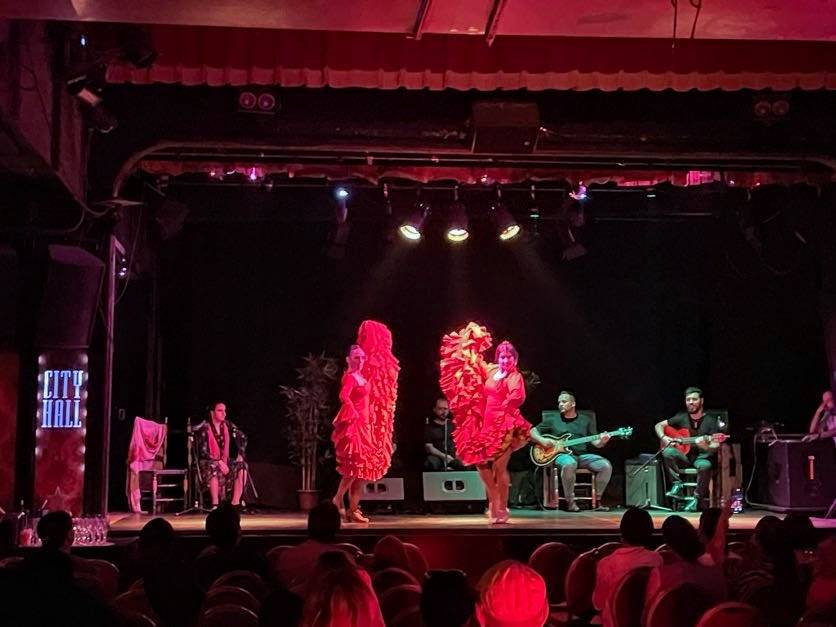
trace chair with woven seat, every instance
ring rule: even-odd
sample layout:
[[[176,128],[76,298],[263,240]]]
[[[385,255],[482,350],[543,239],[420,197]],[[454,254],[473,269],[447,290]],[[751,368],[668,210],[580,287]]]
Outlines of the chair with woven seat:
[[[243,607],[249,609],[257,614],[260,608],[260,603],[256,597],[250,592],[240,587],[225,585],[227,586],[212,586],[206,595],[203,605],[204,612],[211,608],[222,605],[234,605]]]
[[[641,621],[645,603],[645,596],[648,580],[653,567],[646,566],[633,569],[620,579],[607,603],[609,607],[609,613],[612,617],[614,627],[641,627]]]
[[[537,547],[528,560],[528,565],[542,576],[546,584],[549,604],[554,605],[565,601],[565,582],[568,571],[575,557],[575,553],[566,544],[559,542],[548,542]]]
[[[379,603],[381,612],[387,625],[408,608],[420,608],[421,592],[420,586],[408,584],[404,584],[389,588],[379,595]]]
[[[724,602],[706,611],[698,623],[696,627],[765,627],[769,624],[759,609],[749,604],[737,602]]]
[[[645,627],[695,627],[705,611],[712,605],[703,589],[691,584],[683,584],[678,586],[661,591],[652,599],[646,610],[646,618],[643,622]]]
[[[245,570],[234,570],[226,573],[222,575],[211,585],[210,590],[222,586],[229,586],[238,587],[248,591],[259,601],[263,600],[268,591],[266,584],[259,575],[251,571]]]
[[[226,604],[213,607],[204,611],[198,623],[198,627],[258,627],[258,617],[257,613],[250,609],[236,605],[230,604]]]
[[[554,462],[543,467],[542,496],[542,507],[554,509],[559,506],[560,501],[566,501],[560,474],[560,469]],[[588,469],[576,468],[575,496],[573,500],[582,502],[588,501],[592,510],[598,506],[600,497],[597,493],[595,482],[595,473]],[[589,410],[578,410],[591,417],[591,425],[593,432],[597,431],[597,423],[596,412]],[[559,410],[543,410],[541,415],[543,420],[552,415],[559,414]],[[578,494],[579,489],[585,494]]]

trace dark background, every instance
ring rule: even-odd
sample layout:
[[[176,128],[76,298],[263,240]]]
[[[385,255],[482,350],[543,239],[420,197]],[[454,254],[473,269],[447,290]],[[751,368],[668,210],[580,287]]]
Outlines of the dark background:
[[[230,417],[250,435],[250,460],[287,464],[279,385],[292,383],[302,355],[323,352],[342,360],[362,319],[374,318],[390,326],[402,368],[396,422],[400,462],[408,468],[419,470],[423,456],[423,423],[437,394],[438,347],[442,334],[474,320],[489,327],[496,341],[509,338],[519,350],[521,369],[535,371],[543,383],[531,391],[522,412],[535,425],[543,408],[554,408],[560,389],[574,390],[580,407],[596,409],[602,429],[633,425],[636,433],[630,441],[613,441],[606,450],[619,473],[624,458],[657,448],[652,423],[681,409],[684,387],[696,384],[704,389],[707,407],[728,409],[734,439],[748,441],[746,429],[761,420],[785,422],[787,431],[803,431],[827,384],[827,367],[819,309],[819,269],[815,256],[781,219],[759,230],[760,251],[747,242],[738,226],[718,214],[695,218],[624,221],[595,217],[593,192],[584,239],[590,253],[570,262],[561,261],[559,242],[544,219],[538,235],[510,244],[501,244],[478,219],[471,240],[455,248],[442,240],[439,220],[431,223],[429,236],[417,246],[390,240],[378,192],[355,192],[350,205],[350,236],[344,250],[330,245],[332,206],[328,194],[284,190],[268,194],[230,189],[197,188],[169,190],[192,207],[189,222],[177,237],[165,243],[159,266],[163,367],[162,413],[178,431],[189,416],[200,421],[203,407],[215,398],[227,401]],[[119,304],[114,409],[125,408],[128,420],[114,422],[112,457],[117,460],[126,446],[132,416],[141,412],[145,369],[143,304],[148,282],[136,280]],[[111,477],[111,503],[117,507],[123,498],[119,477]],[[173,436],[170,459],[182,458],[182,441]]]

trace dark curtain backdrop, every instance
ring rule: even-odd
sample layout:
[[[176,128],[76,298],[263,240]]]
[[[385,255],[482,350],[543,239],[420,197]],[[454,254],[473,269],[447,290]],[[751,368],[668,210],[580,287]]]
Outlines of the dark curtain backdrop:
[[[827,382],[826,356],[819,313],[819,274],[813,254],[802,246],[790,246],[767,266],[739,234],[719,221],[593,223],[586,228],[587,256],[563,263],[555,240],[547,236],[504,246],[479,227],[467,244],[453,248],[435,234],[416,247],[388,241],[380,220],[354,220],[342,257],[328,246],[329,223],[251,217],[247,221],[207,220],[189,223],[181,234],[165,244],[160,273],[163,344],[163,412],[177,431],[189,416],[200,421],[202,408],[215,398],[227,401],[231,418],[250,434],[250,459],[283,464],[287,458],[281,430],[284,416],[278,385],[292,383],[302,355],[323,351],[342,360],[361,320],[374,317],[391,327],[402,368],[396,425],[400,456],[407,467],[421,466],[423,421],[437,393],[437,351],[441,334],[473,319],[488,326],[497,341],[509,338],[520,351],[522,368],[535,371],[543,382],[530,393],[522,412],[535,424],[542,409],[554,407],[559,389],[573,389],[581,406],[596,409],[600,427],[635,426],[636,434],[629,442],[613,442],[608,449],[618,468],[623,458],[656,448],[651,424],[681,409],[683,389],[690,384],[704,387],[708,407],[728,408],[734,437],[744,439],[745,429],[763,418],[787,423],[787,430],[803,429]],[[141,372],[145,365],[136,354],[133,367]]]

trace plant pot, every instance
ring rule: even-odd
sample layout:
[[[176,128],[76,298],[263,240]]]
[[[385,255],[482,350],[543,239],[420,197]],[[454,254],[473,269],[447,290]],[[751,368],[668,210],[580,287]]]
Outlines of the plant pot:
[[[300,510],[304,512],[308,512],[321,502],[320,501],[318,490],[297,490]]]

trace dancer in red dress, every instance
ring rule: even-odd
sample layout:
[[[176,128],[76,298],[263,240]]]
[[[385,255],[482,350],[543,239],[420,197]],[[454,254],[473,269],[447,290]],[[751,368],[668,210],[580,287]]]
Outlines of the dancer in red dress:
[[[482,354],[491,346],[492,338],[485,328],[471,322],[462,330],[446,335],[442,341],[440,386],[449,402],[456,428],[454,434],[457,456],[467,465],[475,464],[485,486],[489,507],[489,516],[492,523],[507,523],[509,518],[507,505],[510,482],[507,467],[511,453],[525,445],[528,440],[531,425],[520,415],[519,406],[525,401],[525,388],[522,376],[517,369],[518,353],[510,342],[501,342],[496,349],[496,364],[488,364]]]
[[[359,501],[364,483],[379,480],[389,469],[393,448],[393,422],[397,393],[398,361],[392,353],[392,336],[388,328],[381,323],[368,320],[361,324],[358,334],[358,342],[351,347],[347,360],[347,369],[342,378],[339,397],[342,405],[333,423],[332,439],[334,443],[338,472],[343,476],[333,501],[348,522],[370,522],[359,509]],[[348,508],[344,509],[344,497],[348,494]]]

